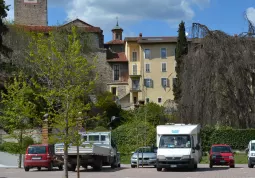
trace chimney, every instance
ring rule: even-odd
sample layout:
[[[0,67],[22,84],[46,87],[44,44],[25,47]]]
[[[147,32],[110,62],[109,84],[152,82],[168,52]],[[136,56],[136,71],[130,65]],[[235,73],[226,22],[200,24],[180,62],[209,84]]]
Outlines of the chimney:
[[[142,33],[139,33],[139,37],[141,38],[142,37]]]

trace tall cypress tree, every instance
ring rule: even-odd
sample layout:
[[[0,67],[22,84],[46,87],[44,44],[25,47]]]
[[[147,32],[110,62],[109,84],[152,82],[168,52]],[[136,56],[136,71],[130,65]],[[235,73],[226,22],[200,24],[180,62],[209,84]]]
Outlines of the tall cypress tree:
[[[9,6],[6,6],[5,1],[6,0],[0,0],[0,54],[4,55],[5,57],[9,57],[9,55],[12,51],[12,50],[3,44],[3,36],[8,32],[8,28],[4,22],[3,20],[7,17],[7,11],[9,11]]]
[[[173,88],[174,96],[175,97],[174,99],[177,103],[181,97],[181,78],[180,78],[182,70],[183,63],[182,61],[182,57],[188,53],[188,45],[186,36],[185,31],[185,24],[182,20],[179,26],[178,34],[177,43],[175,55],[176,65],[175,69],[176,73],[176,81]]]

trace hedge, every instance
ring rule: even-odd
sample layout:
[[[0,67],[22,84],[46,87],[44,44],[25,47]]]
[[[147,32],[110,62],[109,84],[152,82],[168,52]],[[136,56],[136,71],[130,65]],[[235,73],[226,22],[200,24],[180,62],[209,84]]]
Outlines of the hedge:
[[[151,124],[142,122],[138,122],[134,121],[135,122],[124,124],[115,129],[112,134],[115,141],[117,145],[119,151],[123,154],[130,154],[131,151],[135,151],[139,147],[144,146],[145,142],[145,134],[146,136],[146,145],[151,145],[156,143],[156,130]],[[223,128],[219,128],[211,127],[205,126],[207,127],[203,127],[201,131],[202,149],[205,152],[209,151],[212,144],[229,144],[233,149],[238,150],[243,150],[247,147],[250,140],[255,140],[255,129],[241,129]]]
[[[255,129],[233,129],[229,128],[223,129],[219,129],[209,128],[207,127],[202,129],[201,137],[202,141],[202,145],[203,151],[208,151],[210,148],[212,144],[229,144],[232,148],[233,149],[239,150],[243,150],[247,147],[250,140],[255,140]]]

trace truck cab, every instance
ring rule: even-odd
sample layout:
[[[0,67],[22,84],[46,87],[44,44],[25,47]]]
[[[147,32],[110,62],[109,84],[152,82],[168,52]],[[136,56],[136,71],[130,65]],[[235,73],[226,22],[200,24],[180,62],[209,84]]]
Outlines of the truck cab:
[[[251,140],[249,143],[247,149],[246,147],[246,151],[248,158],[248,166],[249,168],[253,168],[255,164],[255,140]]]
[[[197,164],[201,161],[202,157],[201,143],[200,134],[200,125],[170,124],[172,125],[161,125],[157,126],[157,148],[158,146],[157,155],[157,164],[156,162],[157,171],[161,171],[164,168],[186,168],[195,169],[197,168]]]

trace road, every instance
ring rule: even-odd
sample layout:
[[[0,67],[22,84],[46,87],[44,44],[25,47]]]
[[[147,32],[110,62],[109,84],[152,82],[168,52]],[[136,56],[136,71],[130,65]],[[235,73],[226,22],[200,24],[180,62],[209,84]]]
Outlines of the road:
[[[140,178],[153,178],[157,177],[164,178],[255,178],[254,169],[247,168],[247,165],[236,165],[236,168],[231,169],[226,167],[216,167],[212,169],[208,168],[208,165],[199,165],[199,167],[196,171],[192,172],[183,170],[171,170],[167,171],[157,172],[155,168],[135,168],[131,169],[129,165],[122,165],[122,167],[117,169],[112,170],[111,168],[105,168],[100,172],[95,172],[91,169],[87,170],[82,170],[80,178]],[[50,172],[45,169],[38,171],[35,169],[26,172],[22,169],[14,168],[0,168],[0,178],[45,178],[43,177],[52,178],[62,178],[64,172],[56,169]],[[76,172],[69,172],[69,178],[76,178]]]

